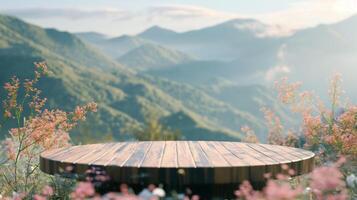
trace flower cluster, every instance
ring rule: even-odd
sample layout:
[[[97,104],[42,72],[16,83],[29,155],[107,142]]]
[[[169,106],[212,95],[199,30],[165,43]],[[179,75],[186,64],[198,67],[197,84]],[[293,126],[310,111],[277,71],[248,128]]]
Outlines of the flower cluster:
[[[86,119],[86,115],[88,111],[95,112],[97,111],[97,104],[93,102],[91,102],[84,106],[77,106],[72,114],[72,120],[75,121],[82,121]]]
[[[315,151],[321,152],[325,155],[329,155],[333,157],[340,154],[349,155],[353,157],[357,157],[357,129],[357,106],[353,105],[347,105],[343,107],[340,107],[340,97],[342,93],[340,83],[341,85],[341,79],[340,75],[335,75],[331,80],[329,92],[330,96],[331,106],[327,107],[321,100],[310,92],[303,91],[299,93],[299,89],[300,83],[289,84],[285,78],[275,84],[279,92],[279,96],[282,102],[288,104],[292,111],[300,114],[302,121],[302,133],[305,137],[306,142],[306,146]]]
[[[41,112],[41,110],[45,104],[47,100],[46,98],[40,98],[41,91],[38,88],[34,87],[41,77],[42,76],[47,74],[48,73],[48,69],[46,63],[42,62],[40,62],[35,64],[34,78],[32,80],[28,79],[26,79],[24,83],[25,95],[26,98],[31,98],[29,103],[28,104],[30,109],[35,112],[37,113]]]
[[[348,199],[348,196],[357,194],[357,184],[354,183],[355,164],[357,156],[357,106],[349,104],[342,106],[340,98],[342,93],[340,85],[341,81],[340,75],[335,75],[331,80],[329,92],[330,100],[331,104],[328,106],[321,100],[311,92],[303,91],[299,91],[301,83],[288,83],[288,79],[284,78],[276,84],[281,102],[289,106],[290,110],[301,117],[301,128],[297,130],[291,130],[285,131],[279,118],[272,110],[266,108],[262,108],[269,131],[268,142],[274,144],[293,146],[299,146],[304,143],[304,147],[315,152],[317,156],[317,164],[321,165],[312,172],[305,184],[295,184],[293,189],[287,182],[281,182],[281,180],[287,180],[287,176],[281,174],[276,177],[279,181],[268,180],[267,186],[262,192],[254,191],[248,183],[243,183],[240,188],[236,193],[240,199],[327,199]],[[340,164],[328,165],[333,162],[343,154],[348,159],[342,168]],[[244,127],[241,131],[251,133],[255,133]],[[288,175],[294,175],[289,170]],[[303,136],[299,139],[297,135]],[[343,180],[347,175],[348,179]],[[271,178],[268,174],[266,178]],[[301,188],[306,188],[303,192]],[[346,180],[349,184],[345,184]]]
[[[5,149],[6,154],[8,158],[8,159],[13,160],[15,160],[16,157],[15,146],[14,142],[9,138],[8,138],[3,142]]]
[[[256,135],[253,129],[252,129],[248,126],[243,126],[241,129],[241,130],[245,135],[245,136],[242,141],[244,142],[251,143],[258,143],[259,141],[259,140]]]
[[[89,182],[80,182],[75,189],[71,194],[71,198],[75,200],[80,200],[84,199],[88,197],[92,197],[95,193],[95,191],[93,185]]]
[[[281,122],[280,118],[271,110],[267,108],[263,108],[261,109],[264,114],[265,120],[266,120],[266,124],[268,128],[268,141],[270,144],[283,145],[285,140],[284,139],[283,131],[284,129]]]
[[[45,186],[42,190],[42,193],[40,194],[35,194],[33,197],[34,200],[46,200],[54,194],[54,192],[53,188],[49,186]]]
[[[280,80],[275,82],[275,87],[277,88],[278,92],[278,96],[279,98],[282,102],[287,104],[294,103],[297,97],[297,95],[296,91],[300,88],[301,84],[300,82],[296,83],[289,84],[288,82],[288,78],[286,77],[285,77]]]
[[[6,83],[5,82],[4,88],[7,92],[7,96],[6,100],[3,101],[4,113],[4,117],[9,118],[14,117],[14,113],[16,113],[16,114],[22,111],[23,109],[21,105],[18,105],[17,99],[19,87],[20,87],[20,82],[18,78],[14,77],[12,77],[10,82]]]
[[[287,165],[282,165],[283,173],[276,175],[276,180],[271,179],[270,175],[266,175],[267,180],[267,184],[262,191],[255,191],[248,181],[243,182],[235,193],[238,199],[251,200],[283,200],[306,199],[315,199],[320,200],[324,199],[345,200],[348,198],[345,182],[344,182],[342,173],[340,172],[339,167],[343,161],[341,158],[338,162],[330,166],[322,166],[315,169],[308,178],[308,183],[299,182],[293,186],[290,182],[291,176],[295,174],[294,170],[290,169]]]
[[[87,112],[97,112],[97,104],[93,103],[89,103],[83,106],[77,106],[74,112],[67,112],[57,109],[51,110],[43,109],[46,100],[40,97],[41,91],[35,86],[39,81],[41,76],[48,73],[47,66],[44,62],[39,63],[35,63],[34,79],[26,79],[22,85],[18,78],[13,77],[9,83],[6,83],[4,87],[8,95],[4,102],[4,117],[16,119],[17,123],[17,127],[9,130],[8,138],[0,144],[5,150],[7,158],[4,163],[1,163],[0,174],[0,187],[4,193],[11,193],[11,191],[27,194],[29,190],[33,190],[39,186],[33,183],[39,181],[38,177],[40,173],[38,172],[39,162],[39,154],[45,150],[62,147],[70,145],[69,131],[75,127],[79,121],[85,120]],[[36,199],[45,199],[49,196],[50,190],[47,186],[42,194],[34,197]],[[24,108],[28,109],[29,112],[24,112]]]

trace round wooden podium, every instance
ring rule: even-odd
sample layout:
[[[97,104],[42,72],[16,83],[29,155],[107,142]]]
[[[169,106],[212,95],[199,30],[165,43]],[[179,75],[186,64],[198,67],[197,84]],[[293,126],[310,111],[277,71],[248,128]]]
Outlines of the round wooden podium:
[[[212,191],[216,190],[220,185],[233,192],[232,188],[236,188],[243,180],[248,180],[257,188],[263,186],[265,181],[264,174],[269,173],[273,175],[282,172],[282,165],[286,164],[299,175],[310,172],[313,168],[314,164],[314,153],[300,149],[275,145],[234,142],[198,141],[147,141],[143,142],[125,142],[81,145],[47,151],[42,153],[40,157],[40,169],[44,172],[50,174],[61,174],[69,165],[75,174],[84,174],[88,168],[95,166],[105,171],[112,181],[119,183],[126,183],[130,185],[144,185],[150,183],[163,184],[170,188],[181,188],[185,186],[207,188],[212,186]]]

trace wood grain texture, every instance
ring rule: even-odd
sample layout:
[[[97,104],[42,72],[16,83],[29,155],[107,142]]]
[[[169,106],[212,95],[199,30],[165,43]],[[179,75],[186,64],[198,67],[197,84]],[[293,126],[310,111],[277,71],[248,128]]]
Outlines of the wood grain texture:
[[[161,161],[162,159],[165,146],[165,142],[163,141],[158,141],[160,142],[155,142],[151,144],[151,146],[144,159],[141,165],[141,167],[148,167],[159,168],[161,164]]]
[[[196,165],[194,160],[193,155],[191,152],[188,142],[184,141],[180,142],[176,142],[177,150],[178,167],[181,168],[189,168],[191,167],[196,168]]]
[[[163,151],[163,154],[161,162],[160,167],[165,168],[177,168],[178,166],[178,162],[177,147],[176,142],[172,141],[166,141],[165,143],[165,147]]]
[[[253,182],[264,182],[264,173],[269,173],[276,174],[282,171],[281,165],[286,163],[290,167],[295,170],[297,175],[310,172],[314,166],[314,153],[301,149],[274,145],[262,144],[252,144],[236,142],[202,141],[168,141],[134,142],[125,142],[83,145],[51,150],[42,153],[40,157],[40,167],[42,171],[51,174],[61,173],[66,166],[70,166],[74,168],[73,173],[83,173],[92,166],[100,167],[114,180],[134,184],[145,181],[154,183],[177,184],[224,184],[239,183],[245,180],[249,180]],[[147,177],[144,181],[138,177]]]

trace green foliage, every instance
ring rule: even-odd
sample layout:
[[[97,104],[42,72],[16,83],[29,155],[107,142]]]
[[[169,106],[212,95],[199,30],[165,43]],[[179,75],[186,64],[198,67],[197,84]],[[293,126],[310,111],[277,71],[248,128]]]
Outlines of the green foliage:
[[[76,184],[76,180],[67,178],[64,178],[59,175],[55,175],[50,177],[50,185],[53,189],[54,190],[54,194],[52,195],[51,199],[56,199],[69,200],[70,198],[70,194],[75,186]]]
[[[161,124],[156,114],[150,113],[145,113],[144,125],[142,127],[134,126],[129,126],[125,128],[126,129],[121,132],[127,132],[132,134],[137,140],[144,141],[159,141],[165,140],[163,141],[170,140],[180,140],[181,138],[181,134],[179,130],[173,130]]]

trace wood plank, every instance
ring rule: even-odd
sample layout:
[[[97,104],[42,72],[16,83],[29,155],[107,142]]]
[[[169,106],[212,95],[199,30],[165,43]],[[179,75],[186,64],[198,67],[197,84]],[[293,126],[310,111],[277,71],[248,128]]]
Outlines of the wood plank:
[[[295,162],[300,161],[300,158],[291,154],[284,152],[279,148],[275,147],[278,145],[261,144],[258,145],[261,146],[266,149],[270,151],[272,151],[291,161],[291,162]]]
[[[92,165],[92,163],[102,156],[104,155],[114,147],[116,143],[107,143],[102,146],[100,146],[96,147],[95,151],[93,151],[89,154],[87,154],[81,157],[74,162],[75,163],[81,164],[85,164]]]
[[[46,157],[57,154],[58,153],[65,150],[66,148],[67,150],[70,146],[69,147],[65,147],[53,149],[48,150],[41,153],[41,157]]]
[[[138,145],[138,143],[136,142],[127,142],[120,148],[115,152],[115,156],[110,162],[105,165],[108,166],[118,166],[122,167],[125,161],[128,160],[135,151]]]
[[[116,152],[120,151],[120,149],[124,147],[126,143],[120,142],[119,142],[109,150],[103,155],[101,156],[96,160],[91,163],[94,165],[100,165],[107,166],[116,156]]]
[[[129,158],[128,161],[127,159],[123,165],[123,166],[136,167],[140,167],[142,163],[145,158],[145,157],[151,146],[152,142],[138,142],[136,150]]]
[[[226,142],[221,144],[224,146],[235,155],[240,158],[246,163],[249,165],[247,166],[263,166],[266,164],[260,160],[255,158],[255,157],[250,156],[244,149],[236,145],[235,146],[236,142]]]
[[[143,161],[141,165],[141,167],[148,167],[159,168],[161,164],[161,161],[162,159],[165,146],[165,142],[163,141],[153,142]]]
[[[61,151],[48,155],[47,158],[53,160],[58,160],[58,157],[59,159],[61,155],[65,155],[64,154],[73,152],[76,149],[81,147],[79,146],[73,146],[69,147],[65,149],[64,149]]]
[[[240,143],[236,142],[235,145],[243,150],[247,154],[251,157],[253,157],[261,161],[267,165],[279,164],[277,162],[269,157],[268,157],[261,152],[254,149],[247,145],[249,144],[245,143]]]
[[[197,141],[189,141],[188,143],[192,154],[193,159],[195,162],[196,167],[212,167],[207,157],[202,149],[200,145]]]
[[[301,160],[306,159],[307,157],[306,155],[301,153],[302,152],[297,151],[294,149],[281,146],[277,145],[276,148],[280,149],[283,152],[293,155],[297,157]]]
[[[171,167],[173,168],[177,168],[178,166],[178,159],[177,150],[177,146],[175,141],[166,141],[165,143],[165,147],[163,153],[163,155],[160,167],[167,168]]]
[[[291,161],[282,156],[282,153],[280,153],[280,154],[274,151],[272,151],[269,149],[263,147],[258,144],[246,144],[250,147],[263,154],[267,157],[271,158],[272,160],[276,161],[277,164],[284,164],[291,163]]]
[[[54,156],[51,156],[51,159],[60,161],[61,162],[67,158],[73,155],[75,155],[79,152],[81,152],[85,149],[89,147],[86,145],[82,145],[84,146],[74,146],[69,149],[58,154]]]
[[[82,158],[82,157],[89,156],[94,152],[104,146],[104,144],[92,144],[88,145],[83,145],[82,148],[77,149],[77,150],[70,154],[66,154],[68,155],[64,158],[60,160],[63,162],[64,162],[76,164],[76,161]]]
[[[210,164],[210,166],[219,167],[226,167],[231,165],[224,159],[224,158],[215,148],[213,145],[209,144],[205,141],[200,141],[198,142],[201,147],[201,148],[206,156]]]
[[[196,167],[188,142],[184,141],[177,141],[176,143],[177,147],[177,151],[178,165],[179,168],[194,167]]]
[[[304,156],[310,157],[314,156],[314,153],[310,152],[300,148],[286,147],[287,148],[293,151],[298,152],[301,154],[306,155]]]
[[[244,160],[238,157],[230,151],[223,146],[222,142],[215,142],[211,141],[213,142],[208,142],[208,144],[215,148],[220,154],[220,155],[224,157],[227,162],[232,166],[245,166],[249,163],[244,162]]]

